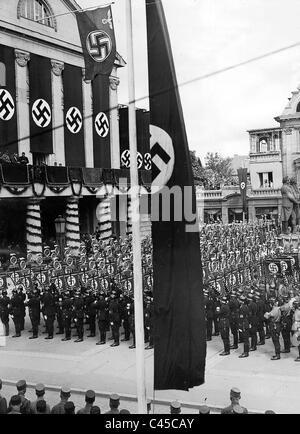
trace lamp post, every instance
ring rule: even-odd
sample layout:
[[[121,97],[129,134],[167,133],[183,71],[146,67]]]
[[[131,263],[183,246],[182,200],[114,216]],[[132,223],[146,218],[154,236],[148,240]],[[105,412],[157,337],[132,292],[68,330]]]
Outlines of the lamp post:
[[[60,254],[63,255],[64,251],[64,244],[65,238],[64,240],[65,235],[66,223],[65,218],[64,218],[60,215],[54,220],[56,233],[57,242],[60,248]]]

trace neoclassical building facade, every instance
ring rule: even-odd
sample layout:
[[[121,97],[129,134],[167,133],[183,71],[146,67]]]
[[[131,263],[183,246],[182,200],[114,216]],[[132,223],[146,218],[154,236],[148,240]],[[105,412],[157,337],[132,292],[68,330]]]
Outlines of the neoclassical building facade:
[[[81,7],[73,0],[11,0],[0,2],[0,153],[6,155],[26,155],[30,165],[0,164],[0,248],[18,244],[35,253],[41,252],[44,244],[55,237],[55,220],[60,214],[66,219],[65,234],[66,242],[74,251],[78,250],[81,233],[92,233],[99,222],[102,237],[125,235],[129,230],[124,215],[121,222],[113,222],[111,216],[112,195],[107,194],[110,186],[118,185],[119,179],[128,178],[128,171],[122,169],[121,150],[125,147],[120,141],[118,90],[119,83],[118,69],[126,66],[124,59],[117,53],[112,73],[106,87],[84,80],[84,61],[76,19],[73,11]],[[123,211],[118,204],[118,216],[125,212],[130,214],[130,206]],[[148,232],[149,222],[145,218],[144,233]],[[102,107],[106,99],[108,107]]]

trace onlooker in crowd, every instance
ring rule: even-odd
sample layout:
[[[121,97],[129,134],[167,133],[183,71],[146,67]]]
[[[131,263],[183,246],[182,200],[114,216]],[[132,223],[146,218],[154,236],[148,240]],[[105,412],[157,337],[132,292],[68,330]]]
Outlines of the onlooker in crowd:
[[[210,409],[207,405],[203,405],[199,407],[199,414],[210,414]]]
[[[241,393],[239,389],[237,388],[232,388],[230,392],[230,396],[231,404],[227,407],[224,408],[221,412],[221,414],[234,414],[233,407],[239,405],[239,402],[241,398]],[[242,407],[243,413],[244,414],[248,413],[248,411],[246,408]]]
[[[45,387],[42,383],[38,383],[35,388],[37,399],[31,403],[31,412],[32,414],[36,414],[37,412],[37,406],[38,402],[42,401],[46,403],[46,414],[50,414],[50,408],[48,404],[44,400],[45,391]]]
[[[92,408],[95,401],[95,396],[96,398],[95,392],[92,390],[88,390],[85,395],[85,400],[86,404],[84,408],[80,409],[77,413],[78,414],[90,414]]]
[[[110,410],[105,414],[119,414],[119,408],[118,410],[120,403],[120,399],[119,395],[115,394],[112,394],[110,397],[109,406],[110,404]]]
[[[90,414],[101,414],[101,411],[99,407],[97,406],[93,406],[91,409]]]
[[[41,400],[37,401],[36,406],[35,414],[50,414],[50,411],[48,411],[48,406],[46,402],[47,401]]]
[[[181,404],[177,401],[173,401],[170,406],[170,414],[180,414],[181,412]]]
[[[7,412],[7,402],[5,398],[1,396],[1,392],[0,394],[0,414],[6,414]],[[0,392],[2,389],[2,381],[0,378]]]
[[[64,406],[65,414],[69,414],[74,415],[75,413],[75,406],[73,402],[71,401],[67,401],[69,402],[66,402]]]
[[[11,397],[10,404],[10,408],[8,414],[21,414],[21,399],[20,395],[15,395]]]
[[[29,160],[25,154],[25,152],[22,152],[21,156],[19,157],[18,158],[18,162],[21,164],[27,165],[29,164]]]
[[[51,409],[51,414],[65,414],[65,405],[68,401],[71,395],[71,391],[69,387],[63,386],[61,389],[60,395],[61,401]]]
[[[25,380],[19,380],[16,385],[18,393],[19,398],[20,396],[21,402],[21,408],[20,410],[22,414],[30,414],[31,412],[31,404],[30,402],[25,396],[27,388],[27,385]],[[9,410],[10,410],[12,405],[10,399],[9,406]]]

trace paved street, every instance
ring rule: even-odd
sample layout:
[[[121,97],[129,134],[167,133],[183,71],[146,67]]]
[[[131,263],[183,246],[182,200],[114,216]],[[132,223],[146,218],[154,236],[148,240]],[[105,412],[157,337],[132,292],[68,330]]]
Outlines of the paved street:
[[[121,394],[136,394],[135,379],[135,351],[128,349],[127,343],[122,343],[118,348],[111,348],[109,344],[102,346],[95,346],[96,338],[85,339],[83,343],[61,342],[61,336],[57,336],[51,341],[44,340],[44,334],[37,340],[28,340],[30,333],[24,332],[21,339],[6,338],[6,345],[0,348],[0,378],[15,381],[23,378],[32,383],[43,382],[48,385],[57,386],[67,384],[73,388],[84,389],[92,388],[100,392],[117,392]],[[215,336],[208,344],[206,379],[206,384],[189,392],[167,391],[156,392],[154,398],[172,400],[176,398],[182,401],[203,404],[207,397],[207,404],[223,407],[229,402],[229,391],[232,386],[240,387],[242,394],[242,399],[241,403],[249,409],[263,412],[267,409],[272,409],[277,412],[299,413],[300,383],[300,363],[293,362],[297,354],[297,349],[293,348],[290,355],[283,354],[281,361],[271,361],[270,357],[273,353],[272,343],[269,339],[266,345],[251,353],[249,359],[238,359],[241,349],[233,351],[230,356],[220,358],[218,354],[222,348],[220,338]],[[153,395],[153,350],[145,352],[148,397]],[[12,388],[9,393],[13,392]]]

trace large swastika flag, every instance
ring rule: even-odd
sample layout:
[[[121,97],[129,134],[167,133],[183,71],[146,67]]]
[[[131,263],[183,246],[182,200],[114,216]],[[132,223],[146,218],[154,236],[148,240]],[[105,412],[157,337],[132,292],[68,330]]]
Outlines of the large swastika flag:
[[[89,11],[78,13],[76,15],[83,51],[85,62],[85,66],[86,70],[85,75],[85,80],[93,80],[98,74],[109,75],[111,74],[116,55],[116,44],[113,19],[111,7],[110,6],[96,9]]]
[[[196,224],[196,200],[191,163],[181,104],[166,21],[161,0],[146,0],[147,16],[150,109],[150,143],[152,158],[152,185],[163,184],[170,188],[179,186],[184,198],[188,193],[191,198],[188,211],[183,204],[183,200],[176,204],[183,211],[181,220],[177,221],[175,209],[171,210],[171,218],[167,221],[152,221],[153,250],[154,337],[154,389],[159,390],[175,389],[184,390],[204,384],[206,351],[206,335],[200,246],[198,229],[187,231],[188,220],[186,211],[195,216],[192,220]]]

